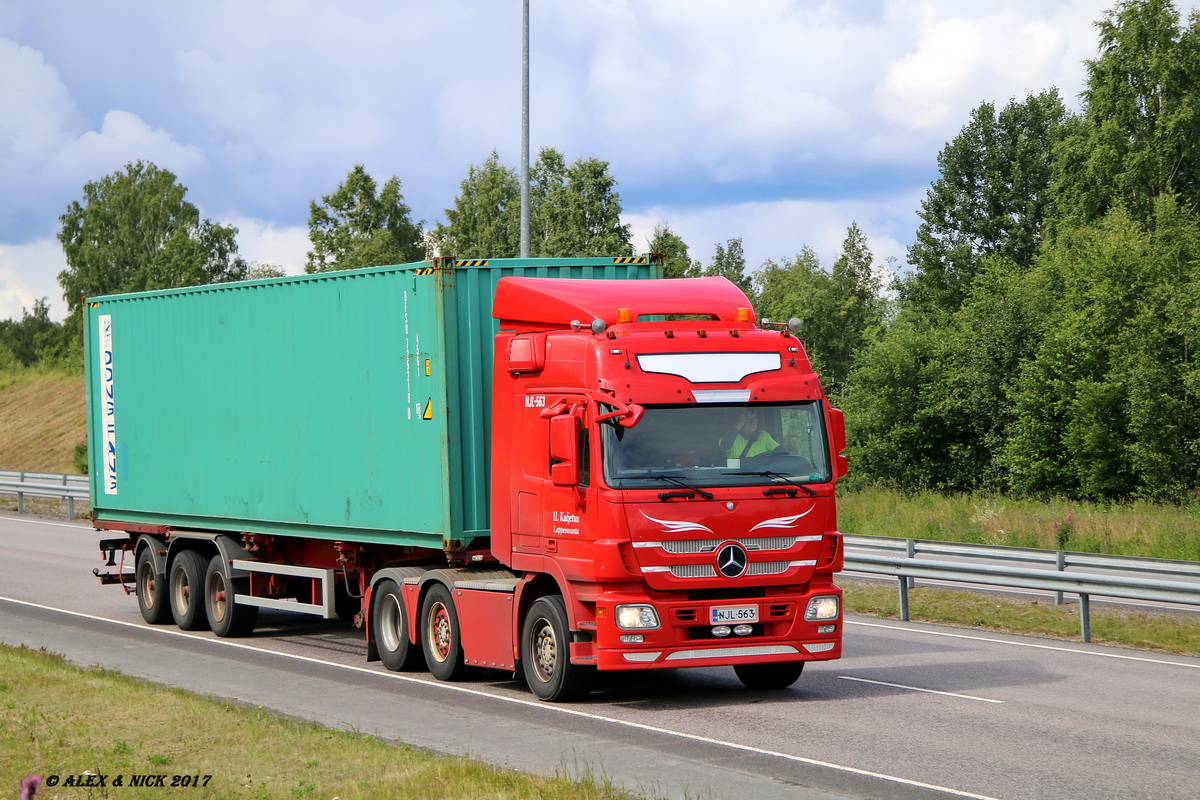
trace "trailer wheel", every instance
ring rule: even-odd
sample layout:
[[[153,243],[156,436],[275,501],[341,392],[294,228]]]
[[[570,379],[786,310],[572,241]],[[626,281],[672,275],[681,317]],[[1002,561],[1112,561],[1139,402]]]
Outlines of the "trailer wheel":
[[[135,586],[140,612],[147,623],[157,625],[171,622],[171,613],[168,596],[166,578],[158,573],[153,556],[149,547],[143,547],[136,560],[135,573]]]
[[[749,664],[734,665],[734,669],[737,676],[747,689],[756,690],[777,690],[789,687],[799,678],[802,673],[805,662],[789,662],[785,663]]]
[[[554,595],[541,598],[533,603],[526,614],[522,627],[521,648],[522,669],[529,688],[540,699],[551,702],[567,701],[588,693],[594,672],[592,668],[570,663],[570,635],[566,611],[561,597]]]
[[[240,637],[249,635],[253,630],[257,621],[258,607],[236,604],[235,594],[245,594],[249,592],[248,578],[228,579],[223,569],[224,564],[222,556],[218,554],[209,561],[204,582],[204,597],[207,616],[213,632],[222,637]]]
[[[203,599],[204,580],[207,563],[201,554],[193,550],[184,550],[175,557],[169,568],[170,605],[174,621],[181,630],[203,630],[209,627]]]
[[[409,641],[409,623],[400,588],[393,580],[382,580],[373,592],[372,635],[381,661],[391,671],[411,671],[417,669],[422,659],[421,648]]]
[[[422,604],[422,617],[424,636],[424,657],[429,670],[438,680],[450,681],[460,679],[466,671],[461,643],[459,623],[449,588],[441,584],[436,584],[429,589]]]

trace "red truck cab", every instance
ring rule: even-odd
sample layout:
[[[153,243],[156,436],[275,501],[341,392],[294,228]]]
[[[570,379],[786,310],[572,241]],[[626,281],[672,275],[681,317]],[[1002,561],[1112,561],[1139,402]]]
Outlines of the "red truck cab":
[[[746,295],[725,278],[624,281],[504,277],[497,285],[492,315],[501,322],[494,353],[492,437],[491,553],[528,583],[553,581],[561,593],[561,604],[539,615],[517,610],[525,625],[526,676],[537,695],[556,698],[593,668],[623,670],[732,665],[743,683],[752,688],[779,688],[795,682],[807,661],[837,659],[841,651],[841,592],[833,580],[844,559],[834,500],[835,482],[846,473],[843,415],[830,405],[799,340],[788,329],[759,326]],[[569,655],[555,650],[554,623],[569,630]],[[539,640],[539,619],[548,629]]]

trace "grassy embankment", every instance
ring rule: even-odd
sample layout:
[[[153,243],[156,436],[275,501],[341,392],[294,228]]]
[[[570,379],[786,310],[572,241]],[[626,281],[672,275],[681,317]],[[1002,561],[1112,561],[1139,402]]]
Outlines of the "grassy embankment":
[[[75,445],[85,439],[85,405],[83,376],[47,370],[29,369],[16,371],[0,371],[0,469],[71,473],[76,471],[73,460]]]
[[[494,769],[472,759],[444,757],[379,740],[369,735],[332,730],[230,701],[166,689],[100,669],[83,669],[66,664],[59,656],[0,646],[0,797],[17,797],[20,783],[27,775],[58,776],[58,786],[42,786],[43,797],[73,798],[118,797],[127,800],[173,796],[267,800],[344,797],[359,800],[475,799],[617,800],[626,796],[601,777],[544,776]],[[66,787],[68,775],[78,781],[85,772],[107,777],[105,788]],[[166,775],[164,787],[130,787],[131,775]],[[175,775],[200,785],[170,787]],[[119,774],[123,786],[112,785]]]

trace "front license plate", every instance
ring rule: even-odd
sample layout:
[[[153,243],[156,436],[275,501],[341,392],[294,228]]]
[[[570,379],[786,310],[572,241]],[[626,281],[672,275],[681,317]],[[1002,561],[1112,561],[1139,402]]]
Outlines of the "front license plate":
[[[752,623],[758,621],[758,606],[754,605],[744,606],[711,607],[711,624],[716,625],[723,624]]]

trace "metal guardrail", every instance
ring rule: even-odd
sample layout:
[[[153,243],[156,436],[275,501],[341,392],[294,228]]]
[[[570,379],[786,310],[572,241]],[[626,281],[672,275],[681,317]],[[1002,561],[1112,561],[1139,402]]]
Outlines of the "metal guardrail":
[[[909,620],[908,592],[914,579],[919,578],[1014,588],[1056,591],[1060,604],[1064,593],[1079,594],[1082,641],[1091,641],[1090,596],[1095,596],[1200,606],[1200,563],[1170,560],[931,541],[855,535],[845,535],[845,570],[891,576],[899,580],[901,620]],[[1019,562],[1039,566],[1013,566],[991,562]]]
[[[1095,596],[1200,606],[1200,563],[1194,562],[1059,551],[847,534],[844,570],[898,578],[901,620],[909,620],[909,590],[916,578],[1003,587],[1054,591],[1060,604],[1065,592],[1079,595],[1082,640],[1091,641],[1090,596]],[[90,500],[88,476],[24,471],[0,471],[0,494],[17,495],[18,513],[25,513],[24,495],[58,497],[68,503],[69,519],[75,519],[75,500]],[[1032,566],[1012,566],[996,562],[1010,562]]]
[[[68,503],[68,518],[75,520],[75,500],[90,500],[88,476],[84,475],[22,471],[0,471],[0,494],[16,495],[18,513],[25,513],[25,495],[56,497]]]

